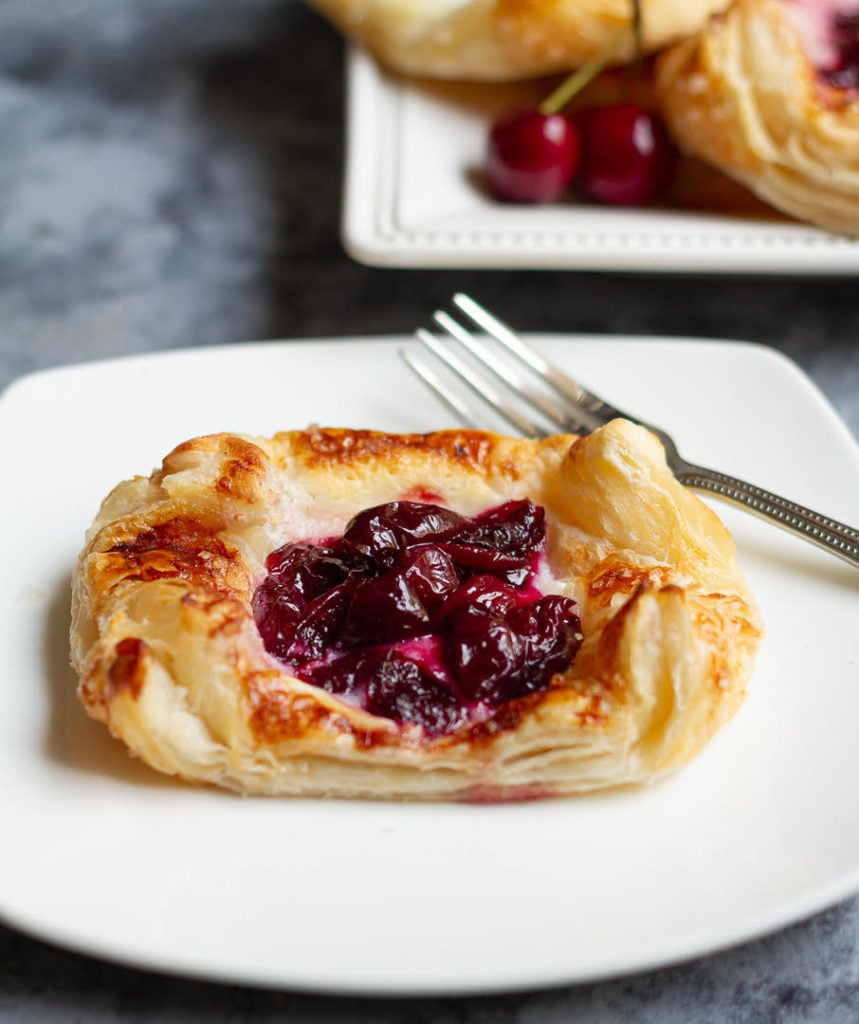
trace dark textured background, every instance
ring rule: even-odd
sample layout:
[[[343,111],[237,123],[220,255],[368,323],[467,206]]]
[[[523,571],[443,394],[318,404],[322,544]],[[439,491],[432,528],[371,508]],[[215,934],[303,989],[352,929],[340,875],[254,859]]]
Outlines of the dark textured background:
[[[339,241],[343,112],[342,41],[314,15],[291,0],[0,0],[0,387],[37,368],[125,353],[256,339],[409,332],[455,290],[467,290],[525,330],[723,337],[758,341],[780,349],[808,371],[859,436],[859,300],[851,278],[780,279],[487,271],[397,271],[362,267],[345,256]],[[557,1022],[826,1022],[859,1021],[859,904],[851,901],[776,936],[688,965],[604,984],[500,998],[368,1001],[262,992],[151,975],[64,952],[0,926],[0,1019],[18,1021],[271,1021]]]

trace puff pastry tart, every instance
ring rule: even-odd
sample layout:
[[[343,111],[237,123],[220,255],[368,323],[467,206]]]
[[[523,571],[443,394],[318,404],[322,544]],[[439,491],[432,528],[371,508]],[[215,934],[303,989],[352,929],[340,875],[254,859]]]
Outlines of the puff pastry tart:
[[[615,41],[620,30],[631,23],[631,0],[308,0],[347,36],[365,46],[380,62],[396,72],[432,78],[495,81],[510,81],[567,71],[605,53]],[[710,15],[725,8],[730,0],[648,0],[643,11],[643,41],[646,52],[658,50],[701,29]]]
[[[727,13],[714,19],[703,32],[669,50],[657,60],[656,89],[666,122],[679,146],[741,182],[777,210],[835,232],[859,235],[859,3],[850,0],[739,0]]]
[[[74,579],[72,649],[83,706],[148,764],[166,773],[247,793],[405,798],[509,799],[570,793],[659,779],[688,761],[739,707],[760,635],[758,612],[741,574],[730,535],[711,510],[674,480],[654,436],[620,419],[587,437],[555,436],[539,443],[468,430],[412,435],[316,428],[263,439],[224,434],[193,439],[172,451],[153,475],[123,482],[106,498],[87,538]]]

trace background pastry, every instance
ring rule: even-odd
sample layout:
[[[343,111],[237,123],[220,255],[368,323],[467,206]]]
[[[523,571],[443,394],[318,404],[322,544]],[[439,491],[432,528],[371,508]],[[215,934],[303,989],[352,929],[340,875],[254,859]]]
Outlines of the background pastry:
[[[615,42],[620,29],[631,24],[632,6],[630,0],[308,0],[348,37],[360,43],[388,68],[401,73],[432,78],[495,81],[510,81],[566,71],[605,53]],[[697,31],[710,15],[725,8],[729,0],[647,0],[643,10],[644,50],[650,53]],[[621,62],[632,55],[631,45],[617,57]]]
[[[859,47],[857,43],[858,7],[852,13],[832,3],[815,3],[810,0],[739,0],[725,14],[715,17],[700,34],[671,48],[656,60],[656,88],[663,115],[676,142],[686,153],[700,158],[739,181],[779,211],[839,233],[859,234]]]

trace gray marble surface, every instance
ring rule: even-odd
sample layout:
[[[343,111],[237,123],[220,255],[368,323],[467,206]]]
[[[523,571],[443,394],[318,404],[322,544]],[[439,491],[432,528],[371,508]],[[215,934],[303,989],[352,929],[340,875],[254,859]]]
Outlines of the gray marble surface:
[[[341,41],[318,18],[291,0],[0,0],[0,386],[39,368],[136,352],[254,339],[408,332],[455,289],[469,290],[525,329],[705,336],[760,341],[794,358],[816,381],[857,436],[859,432],[859,301],[853,280],[588,275],[557,272],[404,271],[364,268],[345,256],[338,239],[344,108]],[[555,1022],[835,1022],[859,1021],[859,902],[847,901],[779,934],[694,962],[624,979],[573,988],[495,997],[382,1001],[259,991],[150,974],[64,951],[0,925],[0,1019],[14,1021],[274,1021]]]

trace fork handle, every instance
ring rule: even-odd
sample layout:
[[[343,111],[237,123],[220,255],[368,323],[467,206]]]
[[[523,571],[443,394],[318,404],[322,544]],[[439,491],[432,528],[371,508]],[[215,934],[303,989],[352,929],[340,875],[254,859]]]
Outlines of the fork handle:
[[[840,557],[859,569],[859,530],[837,521],[761,488],[731,476],[699,466],[687,465],[675,474],[682,484],[692,489],[702,491],[741,507],[795,534]]]

